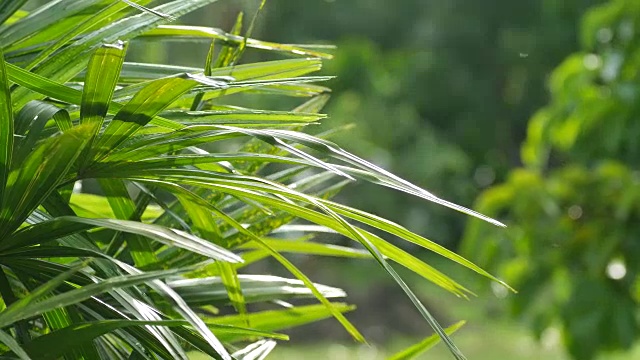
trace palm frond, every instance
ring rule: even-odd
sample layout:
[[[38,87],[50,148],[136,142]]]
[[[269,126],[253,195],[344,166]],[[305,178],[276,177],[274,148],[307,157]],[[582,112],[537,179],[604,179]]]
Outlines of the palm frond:
[[[314,125],[326,117],[321,111],[331,90],[320,84],[332,77],[313,75],[331,55],[315,47],[278,44],[250,38],[253,21],[243,37],[243,15],[239,15],[231,32],[209,27],[170,25],[166,23],[216,0],[175,0],[150,8],[151,1],[55,0],[29,13],[20,11],[24,0],[9,0],[0,5],[0,288],[5,307],[0,313],[0,338],[7,356],[43,359],[64,357],[106,359],[187,359],[187,351],[198,350],[218,359],[262,359],[272,351],[276,341],[289,339],[279,331],[329,317],[336,318],[357,341],[366,340],[344,314],[355,307],[333,301],[346,296],[345,290],[317,283],[289,260],[287,253],[375,260],[394,280],[458,360],[464,357],[441,327],[389,262],[397,263],[455,295],[465,297],[470,290],[385,238],[389,235],[420,246],[492,280],[500,281],[473,263],[393,222],[329,199],[353,181],[366,181],[401,191],[501,226],[497,221],[447,201],[347,151],[326,139],[327,134],[311,134]],[[159,41],[191,39],[210,47],[203,69],[163,64],[124,62],[126,51],[140,39]],[[265,94],[300,98],[305,102],[288,111],[252,108],[251,103],[239,104],[230,95]],[[291,274],[291,278],[246,273],[248,264],[272,257]],[[245,49],[283,53],[295,58],[239,64]],[[324,243],[313,234],[327,230],[355,241],[366,250]],[[434,336],[406,351],[405,357],[422,351],[438,340]],[[84,193],[73,188],[87,182],[97,183],[98,194]],[[217,308],[235,309],[234,315],[218,315]],[[293,228],[309,234],[291,239]],[[254,311],[257,304],[270,304],[266,310]],[[319,304],[304,304],[314,298]]]

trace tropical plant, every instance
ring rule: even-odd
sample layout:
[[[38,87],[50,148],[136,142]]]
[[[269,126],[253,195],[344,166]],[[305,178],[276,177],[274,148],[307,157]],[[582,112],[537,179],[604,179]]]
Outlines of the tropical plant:
[[[559,329],[569,353],[576,359],[591,359],[603,352],[630,348],[640,336],[640,322],[636,314],[640,301],[640,257],[638,217],[640,213],[640,178],[638,174],[640,123],[637,119],[640,89],[638,76],[640,45],[634,31],[640,24],[640,4],[635,1],[616,0],[592,9],[583,18],[581,32],[582,51],[571,55],[558,66],[550,78],[551,102],[532,117],[521,154],[525,168],[514,170],[506,182],[484,192],[478,200],[476,209],[513,223],[509,230],[499,234],[475,222],[468,226],[463,251],[474,259],[496,271],[521,292],[510,300],[512,313],[527,320],[539,337],[549,329]]]
[[[255,16],[243,37],[241,16],[230,33],[214,28],[165,24],[216,0],[177,0],[146,8],[152,1],[54,0],[31,12],[20,10],[27,0],[7,0],[0,5],[0,139],[0,294],[3,301],[0,313],[0,340],[5,357],[25,359],[186,359],[188,350],[198,350],[218,359],[254,359],[266,356],[278,340],[288,339],[280,330],[332,316],[359,342],[365,339],[343,314],[353,307],[329,300],[344,297],[344,290],[314,283],[282,253],[374,259],[393,278],[458,360],[464,357],[389,262],[395,262],[460,297],[469,293],[463,286],[380,236],[387,233],[425,248],[496,281],[490,274],[454,253],[383,218],[328,200],[348,183],[358,178],[410,194],[500,225],[497,221],[442,199],[346,151],[326,139],[329,134],[310,135],[303,130],[325,117],[318,113],[327,100],[328,88],[315,84],[329,78],[312,75],[330,55],[310,46],[281,45],[248,38]],[[140,40],[161,41],[185,39],[212,44],[203,69],[123,61],[128,47],[135,48]],[[228,105],[242,100],[231,95],[252,93],[309,98],[290,112]],[[245,273],[247,265],[271,256],[291,274],[291,278]],[[248,47],[299,57],[254,63],[237,64]],[[312,235],[330,230],[353,240],[361,248],[336,246],[299,235],[300,229]],[[411,358],[434,342],[428,338],[398,358]],[[236,309],[232,315],[218,313],[226,305]],[[92,194],[81,190],[93,183],[99,190]],[[296,301],[308,297],[316,298],[320,305]],[[253,311],[256,303],[272,304],[270,308]]]

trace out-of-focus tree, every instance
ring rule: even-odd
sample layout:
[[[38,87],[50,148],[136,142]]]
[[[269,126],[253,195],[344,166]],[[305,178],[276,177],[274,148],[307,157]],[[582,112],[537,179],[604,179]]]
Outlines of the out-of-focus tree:
[[[592,9],[584,17],[580,36],[582,50],[568,57],[554,72],[550,79],[551,101],[531,118],[521,154],[525,168],[514,170],[505,182],[486,191],[478,200],[476,209],[501,218],[511,224],[508,231],[497,233],[475,222],[469,223],[462,251],[481,263],[492,267],[521,292],[510,300],[512,313],[529,321],[538,336],[553,326],[561,328],[562,338],[573,358],[590,360],[603,351],[629,348],[640,335],[640,322],[637,309],[640,302],[640,150],[637,142],[640,137],[640,38],[636,35],[640,24],[640,2],[628,0],[616,0]]]
[[[529,0],[517,1],[499,0],[483,1],[459,0],[445,1],[405,0],[310,1],[300,2],[274,0],[269,3],[262,29],[266,38],[282,39],[294,43],[324,40],[338,45],[335,60],[329,63],[327,72],[338,76],[332,85],[335,95],[328,109],[333,118],[325,123],[334,127],[337,121],[351,120],[357,127],[341,135],[352,148],[388,168],[459,202],[469,204],[481,189],[504,179],[509,168],[519,164],[518,147],[526,132],[526,123],[532,112],[547,101],[545,80],[552,68],[577,47],[577,21],[584,10],[600,0],[550,1]],[[360,191],[348,195],[354,203],[398,221],[403,220],[415,229],[451,246],[455,246],[462,231],[464,218],[432,207],[425,208],[408,198],[362,186]]]

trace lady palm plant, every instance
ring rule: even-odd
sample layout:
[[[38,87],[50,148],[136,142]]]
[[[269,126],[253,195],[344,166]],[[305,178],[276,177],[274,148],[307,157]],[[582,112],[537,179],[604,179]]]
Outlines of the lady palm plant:
[[[465,287],[378,235],[386,233],[423,247],[496,281],[492,276],[465,259],[390,221],[330,200],[347,183],[359,179],[402,191],[500,225],[495,221],[444,200],[340,148],[321,134],[312,136],[304,129],[325,117],[320,112],[330,90],[317,84],[328,78],[308,75],[320,69],[322,59],[331,57],[315,48],[262,42],[240,35],[241,20],[230,34],[215,28],[166,25],[173,19],[216,0],[175,0],[149,8],[151,1],[54,0],[30,13],[20,10],[27,0],[4,0],[0,6],[0,150],[0,293],[3,302],[0,314],[0,349],[8,359],[187,359],[187,351],[198,350],[218,359],[263,359],[285,335],[277,331],[332,316],[359,342],[365,339],[343,314],[353,307],[330,299],[345,297],[343,290],[314,283],[283,254],[289,253],[374,259],[398,284],[458,360],[464,357],[390,264],[391,260],[460,297],[468,293]],[[124,61],[128,41],[143,38],[159,41],[186,38],[212,44],[203,69]],[[264,93],[308,98],[292,111],[263,110],[228,105],[227,96],[240,93]],[[308,231],[333,231],[362,245],[364,250],[321,243],[311,237],[291,238],[301,228]],[[291,278],[246,273],[246,265],[271,256],[291,274]],[[237,64],[246,47],[288,54],[291,59]],[[437,340],[433,337],[397,355],[397,359],[413,357]],[[78,185],[90,179],[99,185],[99,195],[83,193]],[[250,311],[247,304],[272,303],[270,310]],[[316,298],[320,304],[297,305],[296,298]],[[231,305],[235,314],[222,316],[216,309]]]

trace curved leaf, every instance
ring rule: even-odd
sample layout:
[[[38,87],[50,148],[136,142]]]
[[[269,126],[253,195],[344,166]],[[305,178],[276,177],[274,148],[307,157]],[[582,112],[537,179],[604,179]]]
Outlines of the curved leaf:
[[[27,353],[15,339],[11,336],[5,332],[0,330],[0,342],[7,346],[19,359],[24,360],[31,360],[30,356]]]
[[[232,262],[242,262],[241,258],[231,252],[200,238],[182,231],[134,221],[111,219],[93,219],[68,216],[61,216],[49,221],[42,222],[22,229],[0,245],[1,249],[8,249],[20,246],[29,246],[98,227],[102,227],[144,236],[169,246],[177,246],[204,256],[223,261]]]
[[[416,344],[389,357],[388,360],[409,360],[414,359],[419,356],[432,347],[438,343],[442,339],[436,334],[428,337]],[[465,323],[465,321],[461,321],[445,329],[445,332],[449,335],[453,334],[462,327]]]
[[[330,59],[333,55],[295,46],[279,44],[251,39],[245,39],[244,37],[227,33],[220,29],[207,27],[195,26],[171,25],[161,25],[145,33],[140,37],[178,37],[207,40],[211,39],[233,44],[240,47],[246,40],[246,46],[261,49],[279,51],[292,53],[296,55],[303,55]]]

